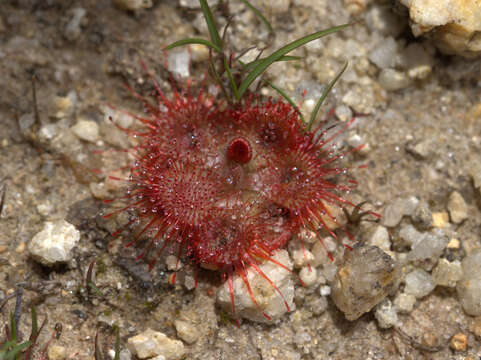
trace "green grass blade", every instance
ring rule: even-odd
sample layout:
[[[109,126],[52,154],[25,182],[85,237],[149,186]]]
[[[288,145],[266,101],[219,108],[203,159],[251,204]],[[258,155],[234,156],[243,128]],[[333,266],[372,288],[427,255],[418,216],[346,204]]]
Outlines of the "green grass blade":
[[[16,343],[17,337],[17,331],[15,322],[14,317],[14,315],[11,311],[10,316],[10,336],[11,340],[15,341]]]
[[[335,84],[339,79],[342,75],[346,69],[348,65],[347,61],[341,70],[336,76],[328,85],[324,90],[316,104],[311,114],[311,116],[306,128],[308,132],[311,128],[317,115],[320,108],[325,99],[332,89]]]
[[[222,41],[218,32],[217,27],[215,23],[214,18],[211,11],[209,6],[206,0],[199,0],[203,14],[207,24],[210,35],[211,40],[215,45],[221,49],[222,47]]]
[[[0,353],[5,353],[12,347],[16,345],[16,342],[12,340],[8,341],[6,341],[2,346]]]
[[[235,100],[239,100],[240,99],[238,95],[238,89],[233,77],[226,58],[224,58],[224,64],[225,70],[231,85],[232,91],[233,89],[234,97],[237,99]]]
[[[193,44],[199,44],[204,45],[213,49],[217,51],[217,52],[221,52],[222,51],[220,47],[208,40],[207,40],[200,38],[186,38],[188,39],[183,39],[175,42],[165,47],[164,50],[168,50],[181,46]]]
[[[250,10],[254,12],[254,13],[265,25],[268,29],[270,33],[273,33],[274,32],[273,28],[269,22],[260,11],[246,0],[241,0]]]
[[[115,352],[114,359],[112,360],[119,360],[120,358],[120,342],[119,327],[117,326],[115,326],[115,335],[116,339],[115,346]]]
[[[239,87],[239,96],[242,97],[245,92],[255,79],[263,73],[273,62],[277,61],[284,56],[293,50],[308,43],[312,41],[333,33],[337,32],[351,25],[352,24],[345,24],[343,25],[337,26],[308,35],[294,41],[284,46],[276,51],[266,58],[261,62],[248,74]]]
[[[295,103],[283,90],[276,86],[274,84],[267,80],[264,80],[267,84],[279,93],[296,111],[304,124],[305,122],[305,120],[302,114],[299,109]]]
[[[31,331],[30,340],[32,340],[36,338],[38,334],[38,323],[37,314],[35,306],[32,306],[31,311],[32,327]]]
[[[265,60],[265,58],[261,58],[245,64],[243,64],[245,69],[248,71],[250,71],[258,65],[263,61]],[[296,56],[292,56],[286,55],[277,60],[278,61],[291,61],[298,60],[302,59],[302,57]]]
[[[6,360],[13,360],[17,358],[20,358],[20,353],[31,345],[31,343],[30,341],[26,341],[26,342],[21,343],[12,347],[12,349],[8,351],[7,352],[4,358]]]

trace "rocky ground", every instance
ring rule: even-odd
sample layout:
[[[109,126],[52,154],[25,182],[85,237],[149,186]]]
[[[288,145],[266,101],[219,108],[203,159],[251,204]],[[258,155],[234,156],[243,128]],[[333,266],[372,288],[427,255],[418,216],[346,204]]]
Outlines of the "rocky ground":
[[[323,107],[326,114],[332,107],[339,122],[350,120],[353,114],[361,114],[340,140],[352,149],[362,143],[367,145],[347,160],[359,185],[349,196],[353,202],[369,201],[366,205],[384,216],[378,222],[371,216],[351,220],[348,225],[359,243],[351,253],[328,238],[326,242],[336,259],[330,263],[322,246],[307,232],[300,235],[307,248],[304,254],[295,238],[277,259],[293,268],[306,285],[302,287],[296,275],[277,273],[294,305],[289,315],[277,307],[275,295],[262,298],[279,313],[271,324],[243,319],[239,329],[223,307],[227,297],[215,273],[202,271],[195,289],[193,271],[186,266],[178,272],[175,287],[169,284],[176,261],[166,256],[151,273],[143,262],[135,262],[135,250],[123,248],[128,236],[114,238],[110,235],[123,219],[102,219],[102,199],[111,197],[121,184],[104,176],[127,163],[124,155],[116,151],[95,152],[99,149],[128,148],[134,141],[110,122],[109,117],[127,129],[134,122],[120,110],[141,111],[141,106],[123,86],[126,81],[147,95],[152,86],[139,64],[142,58],[157,75],[166,92],[170,88],[164,63],[179,76],[199,78],[205,71],[206,49],[197,46],[164,54],[161,47],[186,36],[208,37],[208,32],[196,1],[106,1],[7,0],[0,3],[0,194],[3,198],[0,222],[0,325],[6,325],[18,299],[23,301],[19,329],[27,337],[31,329],[30,306],[35,304],[40,320],[49,319],[38,340],[39,353],[51,338],[47,352],[50,359],[94,359],[94,337],[99,333],[99,349],[113,359],[116,327],[120,328],[121,358],[198,359],[481,359],[481,254],[480,249],[481,231],[481,66],[478,43],[481,8],[477,1],[440,1],[431,10],[421,1],[317,0],[253,1],[265,14],[277,31],[271,49],[314,31],[359,19],[348,29],[312,43],[295,52],[303,60],[274,64],[266,77],[299,101],[306,90],[301,109],[308,115],[323,88],[348,61],[350,65]],[[255,43],[261,46],[269,42],[268,30],[241,1],[230,0],[229,11],[234,15],[229,31],[232,47],[237,53]],[[248,304],[238,310],[243,317],[257,320]],[[228,13],[215,13],[220,26],[225,26]],[[61,335],[51,337],[57,323],[62,324]],[[275,91],[265,86],[261,94],[277,96]],[[239,286],[235,294],[241,304],[244,289]],[[36,102],[34,98],[31,78],[35,78]],[[245,58],[256,58],[254,49]],[[149,340],[154,350],[147,351]]]

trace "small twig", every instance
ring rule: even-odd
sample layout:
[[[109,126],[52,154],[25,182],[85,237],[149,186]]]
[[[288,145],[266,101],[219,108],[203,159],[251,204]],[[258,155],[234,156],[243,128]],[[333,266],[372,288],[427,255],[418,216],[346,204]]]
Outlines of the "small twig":
[[[97,330],[95,338],[95,345],[94,343],[95,348],[94,352],[95,358],[95,360],[104,360],[104,358],[100,349],[99,336],[98,338],[99,333],[98,330]]]
[[[428,346],[421,343],[417,341],[411,336],[406,333],[398,327],[395,327],[394,330],[400,337],[403,340],[409,343],[409,345],[418,350],[430,352],[438,352],[442,350],[444,346],[443,345],[433,346]]]
[[[16,296],[16,293],[15,293],[8,295],[2,302],[1,304],[0,302],[0,311],[1,311],[3,307],[7,304],[8,301]]]
[[[95,285],[92,280],[93,272],[93,268],[95,264],[95,260],[93,260],[90,264],[87,273],[86,278],[86,282],[87,298],[90,302],[91,293],[91,289],[95,289],[96,288]]]
[[[31,79],[32,87],[32,94],[33,98],[34,112],[35,122],[38,126],[40,123],[40,119],[39,115],[37,99],[36,88],[36,76],[34,72]]]
[[[19,330],[19,326],[22,310],[22,298],[24,290],[23,287],[19,286],[18,288],[17,286],[16,297],[16,301],[14,313],[14,321],[15,327],[17,330],[17,337],[21,343],[22,338],[22,334]]]
[[[0,192],[0,216],[1,216],[5,202],[5,198],[7,190],[7,185],[5,182],[1,185]]]

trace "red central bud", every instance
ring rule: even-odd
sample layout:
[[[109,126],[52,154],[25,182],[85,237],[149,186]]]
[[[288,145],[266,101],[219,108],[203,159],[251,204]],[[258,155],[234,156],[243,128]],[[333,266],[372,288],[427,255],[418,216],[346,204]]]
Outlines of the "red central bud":
[[[252,151],[250,143],[246,139],[239,137],[232,140],[227,149],[227,157],[233,161],[241,164],[245,164],[251,160],[252,156]]]

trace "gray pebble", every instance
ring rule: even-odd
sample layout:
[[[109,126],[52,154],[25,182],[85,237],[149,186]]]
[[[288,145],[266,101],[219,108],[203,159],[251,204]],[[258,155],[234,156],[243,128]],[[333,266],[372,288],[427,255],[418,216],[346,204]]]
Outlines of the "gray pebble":
[[[434,289],[436,285],[433,280],[429,273],[421,269],[415,269],[406,275],[405,280],[404,279],[406,285],[404,290],[406,294],[410,294],[414,296],[418,299],[428,295]]]
[[[420,230],[427,230],[433,227],[433,222],[432,213],[426,201],[421,201],[411,216],[412,221],[416,227]]]
[[[82,31],[81,27],[87,20],[86,16],[87,12],[84,8],[78,7],[79,8],[74,8],[69,11],[71,17],[64,30],[64,35],[67,40],[72,41],[76,40],[80,36]]]
[[[449,242],[449,238],[445,234],[443,230],[439,229],[436,229],[429,233],[423,233],[419,241],[413,245],[411,250],[408,254],[407,260],[412,261],[421,261],[425,262],[426,260],[430,259],[435,262],[440,256],[446,247]]]
[[[437,266],[433,269],[432,274],[433,279],[436,284],[437,285],[449,287],[455,287],[457,282],[462,278],[463,274],[462,267],[460,261],[456,260],[451,262],[445,259],[439,259]]]
[[[344,255],[344,262],[339,268],[334,279],[331,284],[332,293],[331,297],[335,304],[345,315],[346,319],[351,320],[355,320],[365,313],[369,311],[389,294],[395,285],[398,274],[396,265],[390,256],[377,247],[373,246],[362,246],[354,248],[352,251],[346,251]]]
[[[185,47],[179,50],[170,51],[167,56],[168,69],[174,74],[181,78],[186,78],[190,76],[190,54],[187,48]]]
[[[374,49],[369,56],[370,61],[376,65],[379,69],[393,68],[395,65],[397,54],[398,47],[395,40],[391,37],[387,37],[387,38],[380,42]]]
[[[461,194],[455,191],[450,194],[448,201],[447,207],[450,217],[451,221],[456,224],[459,224],[465,220],[468,216],[468,210],[467,205],[464,199]]]
[[[392,303],[389,299],[385,299],[377,305],[374,314],[380,328],[387,329],[397,325],[398,321],[398,318],[395,306],[394,307]]]
[[[401,293],[395,298],[394,303],[396,310],[400,313],[408,314],[412,311],[414,306],[416,302],[416,298],[415,296],[411,294]]]
[[[420,160],[426,160],[430,157],[432,153],[431,149],[431,145],[430,141],[426,140],[422,140],[420,141],[410,141],[406,143],[405,148],[406,152],[413,156],[415,159]]]
[[[385,227],[381,225],[376,225],[369,233],[367,239],[367,244],[378,247],[385,251],[390,251],[391,245],[391,243],[388,231]]]
[[[28,246],[29,253],[35,260],[46,266],[52,266],[58,263],[65,263],[72,259],[72,249],[78,242],[80,238],[80,232],[71,224],[64,220],[60,220],[55,222],[46,222],[43,229],[33,237]]]
[[[383,215],[382,222],[384,226],[391,227],[398,225],[401,220],[403,216],[410,216],[414,211],[419,203],[419,201],[416,197],[412,196],[408,198],[398,198],[391,204],[386,207]]]
[[[389,68],[386,68],[381,71],[378,78],[379,84],[385,89],[389,91],[393,91],[403,89],[407,87],[411,84],[411,81],[407,74],[401,71]]]
[[[473,316],[481,316],[481,248],[477,248],[462,261],[463,277],[457,284],[457,294],[463,308],[466,313]]]

